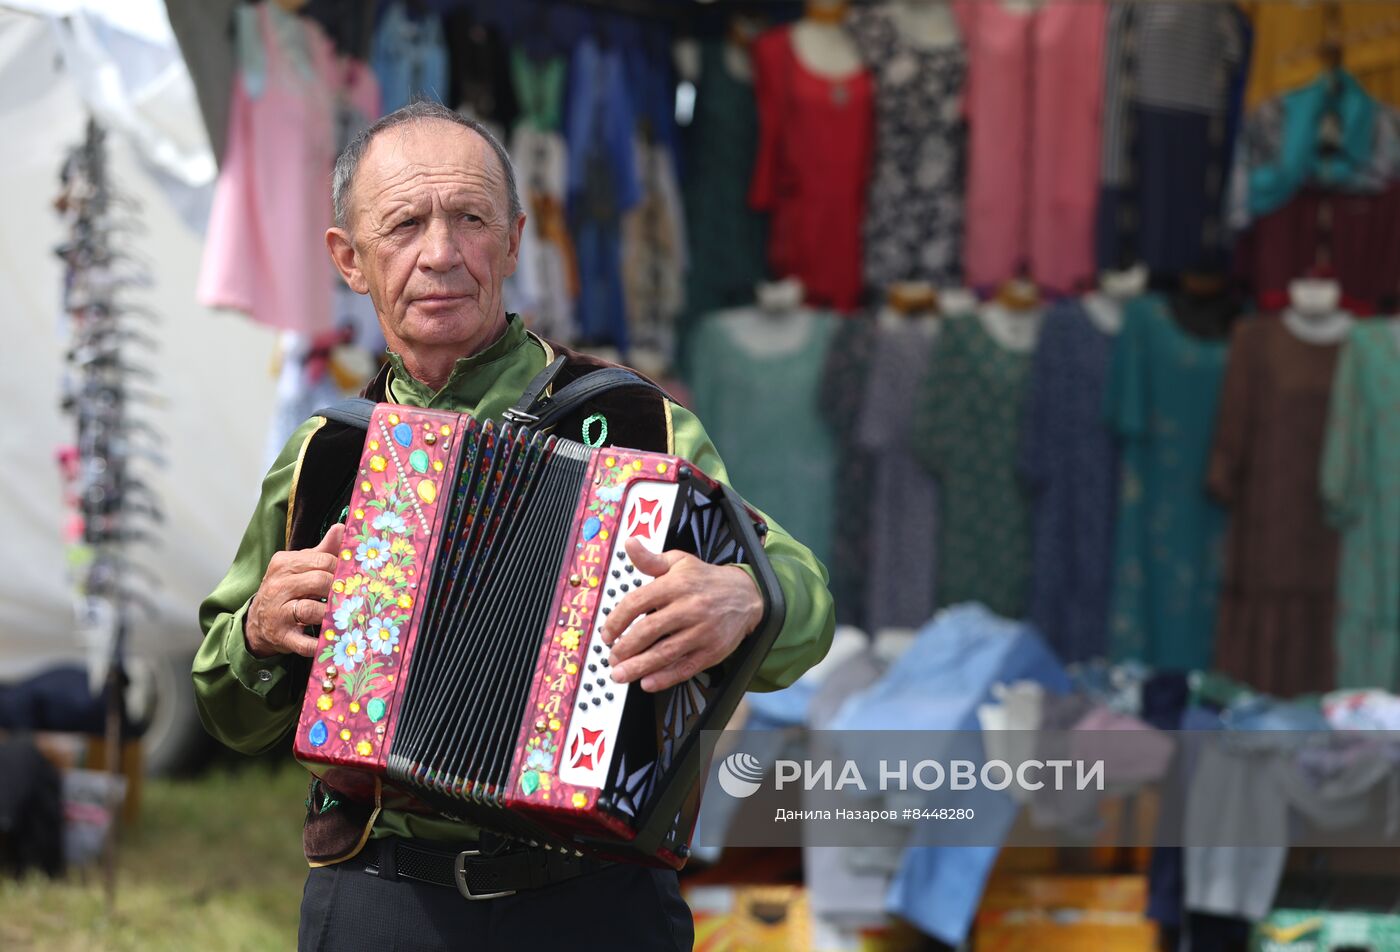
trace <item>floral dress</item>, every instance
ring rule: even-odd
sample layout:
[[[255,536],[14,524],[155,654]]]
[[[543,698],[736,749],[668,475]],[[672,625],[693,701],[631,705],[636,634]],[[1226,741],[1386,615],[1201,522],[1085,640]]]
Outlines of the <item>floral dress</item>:
[[[962,118],[962,95],[967,63],[961,45],[925,50],[914,46],[899,32],[887,9],[866,8],[853,11],[846,25],[875,80],[876,141],[864,229],[864,276],[868,287],[879,292],[898,280],[929,280],[939,284],[958,282],[960,273],[966,128]]]
[[[1016,466],[1024,392],[1029,379],[1032,353],[1010,349],[992,338],[978,314],[949,319],[933,347],[928,368],[913,409],[914,455],[939,481],[940,496],[937,598],[939,607],[975,600],[1005,617],[1020,617],[1024,611],[1030,558],[1029,501],[1020,482]]]

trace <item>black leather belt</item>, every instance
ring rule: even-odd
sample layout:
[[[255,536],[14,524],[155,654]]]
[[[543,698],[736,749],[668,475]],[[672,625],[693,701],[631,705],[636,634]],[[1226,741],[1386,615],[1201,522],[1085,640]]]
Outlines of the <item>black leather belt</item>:
[[[481,849],[445,850],[395,837],[386,837],[371,842],[378,847],[377,856],[367,849],[365,872],[390,880],[404,879],[456,889],[465,899],[474,901],[498,898],[564,881],[609,867],[611,863],[586,857],[545,850],[502,848],[488,852]]]

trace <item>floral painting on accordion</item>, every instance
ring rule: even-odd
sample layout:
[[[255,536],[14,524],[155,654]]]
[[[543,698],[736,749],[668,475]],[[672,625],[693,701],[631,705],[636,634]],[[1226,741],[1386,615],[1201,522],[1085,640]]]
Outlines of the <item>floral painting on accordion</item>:
[[[313,718],[304,715],[299,730],[307,745],[322,751],[338,750],[346,760],[381,758],[403,651],[408,640],[420,576],[427,559],[449,442],[457,415],[406,411],[374,415],[352,500],[313,673],[320,689]]]

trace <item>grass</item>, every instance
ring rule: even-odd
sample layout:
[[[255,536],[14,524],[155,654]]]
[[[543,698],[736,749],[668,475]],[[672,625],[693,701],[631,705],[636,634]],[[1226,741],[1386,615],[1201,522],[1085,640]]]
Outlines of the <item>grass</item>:
[[[34,877],[18,882],[0,880],[0,949],[57,952],[104,950],[251,952],[294,949],[299,907],[306,869],[299,842],[307,775],[300,767],[253,765],[237,769],[219,769],[196,779],[149,781],[145,787],[140,821],[122,835],[115,911],[108,914],[100,869],[73,870],[63,882]]]

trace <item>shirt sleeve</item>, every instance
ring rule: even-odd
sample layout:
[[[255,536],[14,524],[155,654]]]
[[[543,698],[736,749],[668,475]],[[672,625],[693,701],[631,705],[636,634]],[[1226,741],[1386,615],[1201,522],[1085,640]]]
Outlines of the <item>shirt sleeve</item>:
[[[828,571],[810,551],[764,513],[769,529],[764,549],[779,580],[786,606],[785,620],[777,639],[759,669],[749,690],[763,692],[787,687],[825,656],[830,646],[835,626],[833,600],[828,588]],[[728,483],[726,467],[699,419],[683,407],[672,404],[674,452],[690,461],[712,478]]]
[[[281,655],[259,660],[249,652],[243,633],[247,607],[260,584],[273,555],[284,547],[288,498],[302,449],[316,424],[308,420],[293,434],[265,477],[259,499],[227,575],[199,607],[199,624],[205,636],[192,666],[197,707],[205,727],[213,737],[241,753],[256,754],[271,748],[296,722],[305,688],[306,662],[297,656]]]

